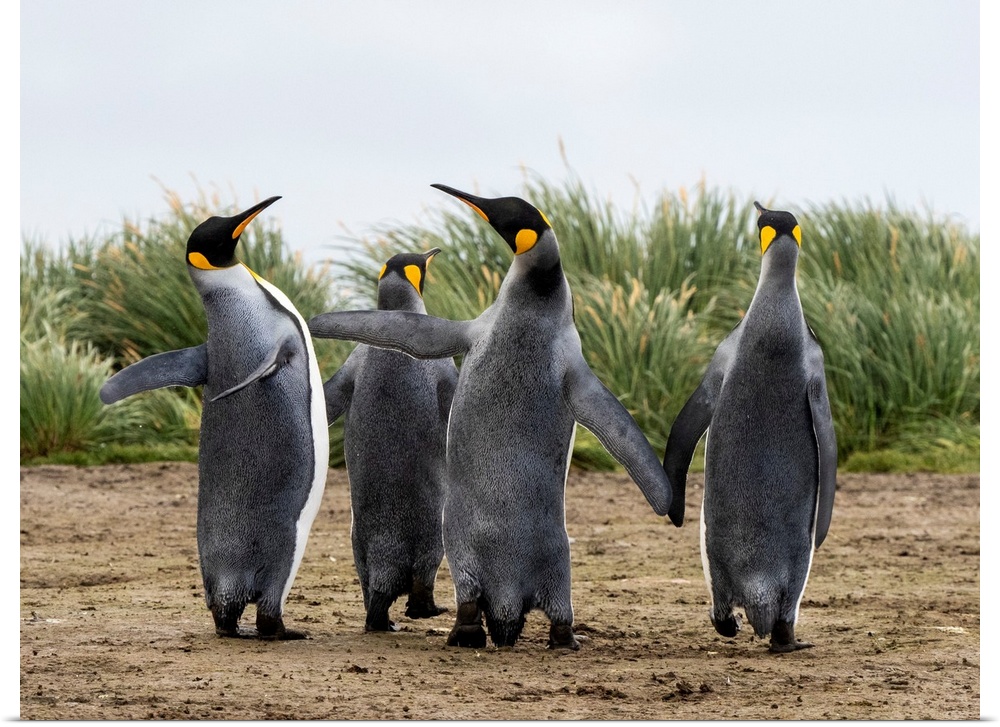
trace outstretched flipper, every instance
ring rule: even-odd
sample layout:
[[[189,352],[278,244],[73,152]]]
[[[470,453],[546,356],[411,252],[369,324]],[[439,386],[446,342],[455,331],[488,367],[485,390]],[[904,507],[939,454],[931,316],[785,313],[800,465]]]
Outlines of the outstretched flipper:
[[[451,357],[465,353],[472,344],[474,321],[455,321],[407,311],[353,311],[324,313],[313,318],[307,323],[313,337],[356,341],[377,347],[401,351],[416,359],[431,359]]]
[[[699,441],[709,427],[727,368],[738,339],[739,325],[717,349],[698,387],[685,404],[671,427],[664,453],[663,466],[672,485],[672,501],[668,516],[675,526],[680,527],[683,523],[685,511],[686,481],[690,464]]]
[[[563,396],[577,422],[591,431],[614,458],[623,465],[658,515],[666,514],[671,504],[671,486],[666,473],[644,434],[627,410],[593,373],[581,357],[575,366],[567,370],[563,385]]]
[[[181,386],[192,387],[205,384],[207,377],[207,348],[205,343],[198,346],[157,354],[143,359],[129,366],[110,377],[100,390],[101,401],[105,404],[111,404],[140,392],[171,386]]]
[[[819,547],[827,535],[831,521],[836,485],[837,463],[837,443],[827,389],[822,350],[815,344],[807,361],[810,377],[807,388],[814,433],[816,438],[818,459],[818,495],[814,547]]]
[[[294,334],[281,339],[257,369],[241,382],[213,397],[211,401],[216,402],[237,392],[251,384],[272,375],[289,362],[295,351],[296,338]]]
[[[357,363],[356,348],[348,357],[338,371],[323,384],[326,405],[328,425],[332,425],[347,409],[353,395]]]

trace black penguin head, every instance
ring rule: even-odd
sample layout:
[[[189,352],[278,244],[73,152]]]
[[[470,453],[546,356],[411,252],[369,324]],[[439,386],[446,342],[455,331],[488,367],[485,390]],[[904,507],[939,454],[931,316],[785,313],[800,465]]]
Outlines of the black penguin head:
[[[431,259],[442,250],[434,248],[425,253],[402,253],[395,255],[384,264],[379,274],[379,296],[381,304],[382,294],[396,278],[406,281],[422,298],[427,269]]]
[[[542,212],[524,200],[516,197],[484,198],[472,195],[441,184],[430,185],[454,196],[471,207],[499,233],[517,256],[532,249],[542,235],[551,229],[551,224]]]
[[[257,204],[245,211],[231,217],[222,217],[214,216],[198,225],[191,234],[187,243],[186,258],[188,264],[203,271],[231,267],[238,262],[235,257],[235,250],[241,234],[253,219],[264,209],[279,199],[281,196],[274,196]]]
[[[801,229],[795,217],[787,211],[769,211],[755,200],[754,205],[758,212],[758,218],[757,223],[762,255],[766,252],[773,240],[783,235],[791,236],[801,248]]]

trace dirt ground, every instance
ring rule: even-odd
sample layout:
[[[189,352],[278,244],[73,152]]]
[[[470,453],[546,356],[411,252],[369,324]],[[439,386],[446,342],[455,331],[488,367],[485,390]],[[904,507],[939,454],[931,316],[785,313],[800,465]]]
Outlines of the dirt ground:
[[[218,638],[203,599],[195,535],[196,465],[173,463],[79,468],[58,465],[21,469],[20,630],[20,717],[26,719],[577,719],[980,719],[980,587],[979,476],[841,474],[830,535],[815,557],[796,633],[816,647],[785,655],[772,655],[747,627],[734,640],[717,636],[709,621],[698,544],[697,512],[703,478],[691,475],[687,523],[679,530],[654,514],[626,475],[571,472],[567,487],[567,527],[571,537],[576,631],[587,638],[578,653],[546,650],[548,624],[540,611],[529,615],[523,638],[513,649],[462,650],[445,646],[455,604],[446,562],[438,576],[438,600],[453,610],[433,620],[405,619],[400,599],[390,613],[403,629],[395,634],[363,634],[364,612],[351,556],[349,495],[345,471],[331,469],[324,500],[286,607],[286,625],[309,632],[309,640],[278,642]]]

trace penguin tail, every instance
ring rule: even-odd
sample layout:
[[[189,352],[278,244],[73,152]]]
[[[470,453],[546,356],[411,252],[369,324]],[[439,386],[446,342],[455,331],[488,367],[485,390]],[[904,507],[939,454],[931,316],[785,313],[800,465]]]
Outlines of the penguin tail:
[[[743,609],[749,622],[758,638],[763,638],[769,635],[772,631],[779,615],[779,600],[773,590],[765,587],[753,588],[752,593],[745,599]]]
[[[498,608],[488,606],[484,611],[487,629],[493,643],[498,647],[508,646],[512,647],[519,638],[524,627],[526,614],[529,609],[523,607],[519,609],[512,605],[507,607],[502,606]]]

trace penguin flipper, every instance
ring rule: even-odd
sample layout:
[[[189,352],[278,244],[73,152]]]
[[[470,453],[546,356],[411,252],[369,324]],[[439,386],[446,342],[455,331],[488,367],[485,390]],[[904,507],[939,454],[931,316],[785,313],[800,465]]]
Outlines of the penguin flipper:
[[[626,470],[658,515],[666,515],[671,504],[671,486],[666,473],[644,434],[627,410],[616,397],[593,373],[581,357],[580,361],[566,372],[563,384],[563,397],[576,421],[593,433],[607,450]]]
[[[671,508],[668,514],[672,523],[678,527],[682,526],[685,512],[686,483],[689,467],[698,443],[708,428],[714,412],[715,402],[704,379],[684,405],[671,427],[664,453],[663,466],[672,485],[672,499]]]
[[[356,341],[377,347],[397,350],[418,359],[431,359],[451,357],[465,353],[471,345],[474,321],[455,321],[408,311],[390,310],[329,312],[314,317],[307,323],[313,337]]]
[[[836,488],[837,460],[837,442],[827,388],[822,353],[816,346],[817,354],[809,358],[809,371],[810,377],[807,387],[811,416],[817,445],[818,463],[818,499],[814,545],[818,548],[827,535],[832,517],[832,511]]]
[[[251,384],[274,374],[280,368],[288,363],[295,350],[294,345],[296,341],[296,335],[290,335],[285,337],[276,344],[261,364],[243,381],[213,397],[210,401],[215,402],[227,397],[241,390]]]
[[[105,382],[100,391],[101,401],[105,404],[111,404],[140,392],[171,386],[183,386],[192,387],[205,384],[207,379],[207,347],[205,343],[198,346],[152,355],[128,366],[112,376]]]
[[[717,348],[699,385],[686,402],[671,427],[664,453],[663,465],[673,487],[673,497],[671,509],[668,514],[673,524],[678,527],[682,526],[684,518],[687,473],[697,445],[709,427],[726,372],[738,344],[742,324],[742,320]]]
[[[332,425],[346,410],[350,403],[353,393],[358,356],[357,347],[348,357],[338,371],[329,379],[325,382],[323,387],[325,396],[328,425]]]

